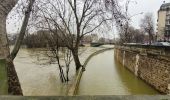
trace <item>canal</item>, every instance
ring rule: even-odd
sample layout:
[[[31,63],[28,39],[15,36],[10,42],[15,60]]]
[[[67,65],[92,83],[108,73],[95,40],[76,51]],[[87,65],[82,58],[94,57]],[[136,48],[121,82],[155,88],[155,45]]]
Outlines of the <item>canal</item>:
[[[114,58],[114,51],[112,50],[110,50],[97,55],[92,58],[88,63],[86,67],[86,71],[83,74],[80,82],[79,89],[77,93],[77,95],[138,95],[143,94],[141,95],[147,94],[145,95],[159,94],[159,93],[147,84],[137,77],[124,67],[119,64]]]

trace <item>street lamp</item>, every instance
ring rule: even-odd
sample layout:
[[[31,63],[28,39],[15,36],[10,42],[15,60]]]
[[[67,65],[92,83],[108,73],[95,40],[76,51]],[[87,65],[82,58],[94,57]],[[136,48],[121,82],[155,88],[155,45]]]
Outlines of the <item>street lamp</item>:
[[[129,21],[132,17],[139,15],[142,15],[144,13],[142,12],[140,13],[138,13],[133,15],[128,18]]]

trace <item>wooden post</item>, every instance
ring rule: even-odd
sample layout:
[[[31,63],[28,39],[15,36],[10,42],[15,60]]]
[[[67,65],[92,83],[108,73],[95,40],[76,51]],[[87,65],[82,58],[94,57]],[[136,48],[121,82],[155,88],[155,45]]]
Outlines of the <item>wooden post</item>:
[[[7,68],[5,59],[0,59],[0,95],[8,95],[8,85],[7,72]]]

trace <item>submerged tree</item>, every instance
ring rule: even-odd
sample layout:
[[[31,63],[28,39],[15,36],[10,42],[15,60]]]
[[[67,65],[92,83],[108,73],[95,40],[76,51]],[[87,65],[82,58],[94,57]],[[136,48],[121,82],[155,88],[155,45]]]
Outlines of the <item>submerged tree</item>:
[[[66,46],[65,48],[65,44],[61,43],[62,41],[59,39],[62,37],[57,37],[59,36],[55,34],[62,34],[58,31],[56,30],[54,31],[54,30],[52,31],[47,34],[43,33],[45,34],[43,35],[45,40],[43,40],[48,42],[46,42],[48,46],[46,47],[48,48],[46,54],[51,60],[50,63],[55,62],[57,62],[58,67],[60,72],[59,74],[61,82],[68,82],[69,80],[69,69],[71,61],[71,50],[69,50]],[[67,68],[66,69],[65,71],[67,71],[64,73],[63,67]],[[66,75],[64,74],[66,73]]]
[[[74,59],[75,65],[77,70],[82,66],[79,59],[78,52],[81,39],[86,35],[89,34],[97,29],[104,24],[105,24],[110,21],[113,21],[114,18],[113,15],[119,14],[117,10],[114,9],[118,9],[117,4],[118,3],[114,1],[116,0],[54,0],[56,1],[50,0],[45,0],[38,5],[37,9],[39,9],[38,16],[40,20],[37,22],[36,26],[39,28],[50,30],[57,35],[62,43],[66,45],[66,46],[72,53]],[[53,31],[55,30],[59,30],[62,35],[57,34]],[[112,10],[109,12],[108,8]],[[107,4],[107,9],[106,7]]]

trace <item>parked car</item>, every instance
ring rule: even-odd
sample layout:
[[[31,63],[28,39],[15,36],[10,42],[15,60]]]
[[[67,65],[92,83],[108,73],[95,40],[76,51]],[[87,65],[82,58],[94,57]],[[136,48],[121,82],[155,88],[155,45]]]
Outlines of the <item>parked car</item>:
[[[153,43],[152,44],[152,45],[159,46],[170,46],[170,43],[168,42],[155,42]]]
[[[124,43],[124,45],[141,45],[141,43]]]

